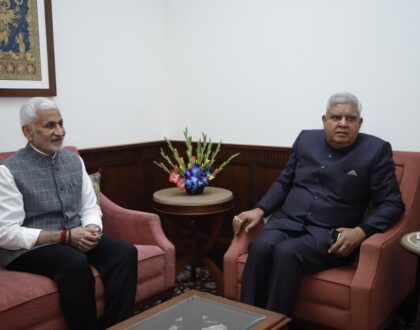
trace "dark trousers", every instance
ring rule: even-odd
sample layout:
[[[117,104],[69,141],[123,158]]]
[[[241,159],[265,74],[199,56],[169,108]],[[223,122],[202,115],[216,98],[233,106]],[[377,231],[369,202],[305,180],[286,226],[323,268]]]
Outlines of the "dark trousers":
[[[349,262],[350,258],[339,258],[329,254],[325,251],[321,252],[317,247],[316,241],[308,232],[283,231],[279,229],[261,230],[257,237],[251,242],[248,248],[248,258],[243,273],[241,289],[241,301],[245,303],[275,311],[290,316],[292,312],[299,289],[301,279],[304,275],[313,273]]]
[[[103,329],[130,317],[133,313],[137,282],[137,249],[129,243],[109,237],[103,236],[97,247],[85,254],[79,250],[68,245],[56,244],[45,245],[34,249],[20,256],[8,265],[7,269],[44,275],[54,280],[58,287],[61,307],[69,329]],[[102,318],[99,322],[96,317],[95,280],[89,265],[95,266],[99,273],[104,285],[105,293],[105,310]]]

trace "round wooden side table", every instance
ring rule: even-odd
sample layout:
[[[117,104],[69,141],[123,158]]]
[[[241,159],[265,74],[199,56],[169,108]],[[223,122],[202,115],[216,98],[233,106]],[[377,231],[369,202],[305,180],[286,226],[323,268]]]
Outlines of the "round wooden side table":
[[[218,267],[206,254],[214,245],[219,237],[223,223],[223,213],[233,208],[233,196],[232,192],[224,188],[210,187],[206,187],[203,193],[198,195],[189,195],[178,188],[169,188],[160,190],[154,193],[153,198],[153,209],[161,214],[184,216],[188,217],[189,223],[189,229],[191,233],[191,239],[186,249],[189,253],[177,261],[177,272],[186,264],[191,264],[191,276],[194,281],[196,277],[196,268],[198,264],[204,265],[214,277],[217,287],[217,293],[223,293],[223,277],[222,273]],[[200,245],[198,243],[196,221],[203,216],[208,216],[211,221],[211,229],[208,235],[208,239]]]
[[[414,254],[418,257],[420,256],[420,232],[412,232],[403,236],[400,242],[402,247]],[[419,330],[420,328],[420,288],[419,290],[420,282],[420,269],[418,264],[417,269],[417,274],[416,287],[418,298],[417,296],[417,301],[416,324],[416,329]]]

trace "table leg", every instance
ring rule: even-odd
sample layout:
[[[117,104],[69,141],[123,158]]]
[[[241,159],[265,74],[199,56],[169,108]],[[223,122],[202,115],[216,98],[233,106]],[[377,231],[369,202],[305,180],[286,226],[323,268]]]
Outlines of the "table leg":
[[[206,255],[214,246],[219,238],[223,226],[224,214],[213,214],[211,221],[211,229],[208,238],[200,248],[199,261],[201,263],[207,268],[215,280],[217,293],[220,295],[223,295],[223,275],[221,271],[217,265],[209,258]]]
[[[222,295],[223,295],[224,290],[223,289],[224,282],[223,281],[223,275],[219,268],[218,267],[212,260],[207,257],[202,257],[201,262],[209,271],[213,277],[216,284],[216,288],[217,294]]]
[[[207,241],[200,247],[200,253],[205,254],[211,250],[219,238],[223,224],[224,215],[220,214],[216,214],[211,216],[212,217],[211,222],[211,230],[208,237]]]
[[[191,245],[190,258],[186,259],[185,260],[186,263],[188,259],[191,261],[191,275],[192,281],[196,281],[196,267],[200,264],[204,265],[209,271],[212,275],[216,283],[217,291],[219,294],[223,294],[223,278],[222,273],[216,264],[210,259],[205,255],[212,248],[219,237],[222,228],[223,222],[223,215],[213,215],[214,219],[211,225],[211,231],[208,238],[203,246],[198,247],[197,236],[196,217],[189,217],[190,224],[191,236]]]
[[[170,241],[176,246],[176,251],[177,257],[189,254],[190,250],[189,244],[186,244],[185,238],[181,236],[181,230],[179,229],[179,225],[184,225],[188,219],[184,218],[174,215],[165,215],[160,217],[161,218],[165,233]],[[188,224],[189,227],[189,223]]]

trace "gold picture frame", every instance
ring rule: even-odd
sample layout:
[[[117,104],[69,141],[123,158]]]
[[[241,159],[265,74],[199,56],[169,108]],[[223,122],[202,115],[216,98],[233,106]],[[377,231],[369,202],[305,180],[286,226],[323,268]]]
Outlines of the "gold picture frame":
[[[0,0],[0,96],[8,97],[13,96],[56,96],[55,62],[54,55],[53,32],[51,0]]]

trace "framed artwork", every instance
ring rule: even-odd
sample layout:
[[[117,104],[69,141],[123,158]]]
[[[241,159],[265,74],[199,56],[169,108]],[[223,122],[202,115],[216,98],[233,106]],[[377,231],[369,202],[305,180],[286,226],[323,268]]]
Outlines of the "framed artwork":
[[[0,0],[0,96],[56,96],[55,66],[54,53],[51,0]]]

